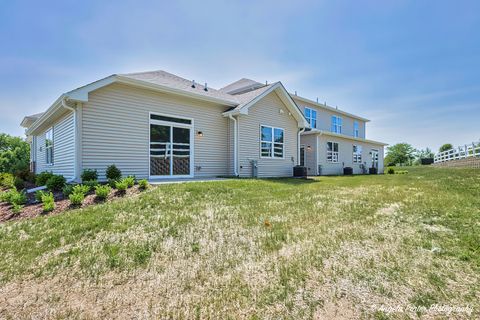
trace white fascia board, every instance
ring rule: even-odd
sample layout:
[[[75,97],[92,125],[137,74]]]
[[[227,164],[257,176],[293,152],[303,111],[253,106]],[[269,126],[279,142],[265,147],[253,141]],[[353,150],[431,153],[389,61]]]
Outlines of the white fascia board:
[[[383,142],[376,141],[367,139],[359,138],[354,137],[336,133],[316,129],[312,129],[312,130],[302,133],[302,135],[310,135],[314,134],[319,136],[322,135],[335,137],[361,142],[368,143],[385,146],[388,146],[388,144]]]
[[[31,135],[34,131],[46,121],[49,119],[51,115],[55,113],[58,109],[62,107],[60,102],[67,96],[64,94],[62,94],[47,110],[44,114],[37,119],[27,130],[25,134],[27,135]]]
[[[327,105],[319,103],[309,99],[290,93],[291,96],[301,101],[312,104],[318,107],[323,109],[341,114],[356,119],[366,122],[370,122],[370,120],[353,114],[347,112]]]

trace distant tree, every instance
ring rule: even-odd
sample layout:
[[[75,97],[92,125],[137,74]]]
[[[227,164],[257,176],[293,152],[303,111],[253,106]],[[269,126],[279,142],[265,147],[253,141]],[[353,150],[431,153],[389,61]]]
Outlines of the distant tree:
[[[29,144],[23,139],[19,137],[15,137],[1,132],[0,137],[0,172],[16,173],[16,172],[28,169],[29,164],[30,150]]]
[[[416,149],[411,146],[410,144],[406,143],[399,143],[394,145],[387,148],[387,154],[385,158],[385,164],[388,166],[392,166],[402,164],[411,165],[415,157]]]
[[[445,143],[447,144],[443,144],[439,149],[439,152],[443,152],[448,150],[453,149],[453,145],[449,143]]]
[[[427,147],[428,148],[424,149],[416,150],[415,155],[415,159],[414,164],[416,165],[420,165],[421,163],[421,159],[432,158],[434,157],[434,152],[433,154],[432,150]]]

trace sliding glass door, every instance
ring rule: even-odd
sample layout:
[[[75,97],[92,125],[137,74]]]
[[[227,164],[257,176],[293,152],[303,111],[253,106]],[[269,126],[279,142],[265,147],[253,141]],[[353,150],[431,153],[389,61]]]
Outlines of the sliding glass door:
[[[152,113],[150,121],[150,177],[192,177],[192,140],[193,140],[191,120],[154,115]]]

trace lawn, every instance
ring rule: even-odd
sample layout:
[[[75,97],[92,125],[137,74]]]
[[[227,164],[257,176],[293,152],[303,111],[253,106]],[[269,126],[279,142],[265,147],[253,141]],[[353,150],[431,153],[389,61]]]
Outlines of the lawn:
[[[70,211],[60,215],[0,224],[0,318],[116,318],[253,319],[276,318],[306,319],[359,318],[395,319],[416,318],[475,318],[480,316],[480,170],[466,169],[410,168],[408,174],[346,177],[320,177],[309,180],[286,179],[254,180],[247,179],[163,185],[134,196],[113,202]],[[448,313],[447,307],[458,308]]]

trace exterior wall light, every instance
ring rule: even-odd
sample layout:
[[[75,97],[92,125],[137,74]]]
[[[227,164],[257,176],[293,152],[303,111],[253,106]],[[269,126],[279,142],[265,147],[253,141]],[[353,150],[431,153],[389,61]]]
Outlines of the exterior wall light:
[[[203,137],[203,135],[204,135],[202,131],[197,131],[197,136],[199,137]]]
[[[313,148],[309,145],[308,147],[307,145],[307,151],[311,151],[312,149]]]

